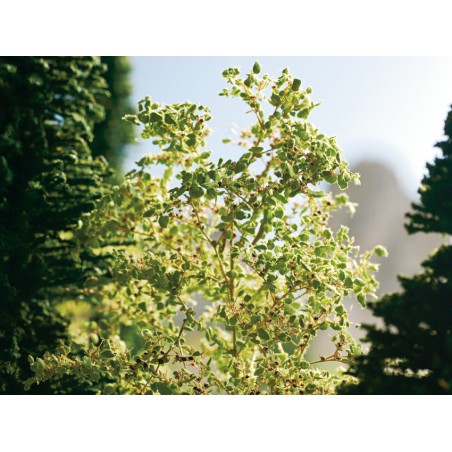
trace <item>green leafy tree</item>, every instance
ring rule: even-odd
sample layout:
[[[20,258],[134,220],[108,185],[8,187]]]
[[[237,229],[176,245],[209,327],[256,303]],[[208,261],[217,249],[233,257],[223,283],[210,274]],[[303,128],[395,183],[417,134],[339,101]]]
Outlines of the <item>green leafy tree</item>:
[[[88,244],[75,243],[74,233],[82,214],[90,211],[103,191],[106,164],[100,159],[93,161],[88,144],[92,139],[93,122],[102,120],[104,112],[98,100],[107,95],[106,84],[102,76],[103,68],[98,58],[86,57],[43,58],[39,57],[1,57],[0,63],[0,203],[0,393],[14,394],[23,392],[23,381],[31,376],[28,355],[38,357],[47,350],[54,349],[59,338],[66,338],[68,323],[58,312],[56,304],[82,296],[87,300],[91,296],[86,284],[94,273],[98,284],[105,273],[101,264],[102,257],[93,254]],[[32,388],[34,392],[55,392],[57,389],[44,386]]]
[[[277,79],[261,73],[257,62],[249,74],[242,76],[236,67],[222,73],[229,85],[220,95],[245,101],[256,121],[252,128],[243,130],[238,141],[238,159],[213,161],[205,145],[211,115],[208,108],[190,103],[163,105],[147,97],[138,103],[138,114],[125,116],[127,120],[142,128],[141,137],[152,140],[156,151],[138,162],[138,168],[127,175],[125,181],[99,202],[96,209],[84,215],[83,224],[77,235],[80,242],[95,238],[101,251],[114,239],[138,243],[135,247],[117,245],[111,269],[113,282],[105,286],[96,319],[89,322],[89,342],[67,343],[31,363],[35,375],[26,386],[71,375],[82,382],[90,382],[103,394],[330,394],[345,377],[318,368],[330,362],[348,363],[361,352],[348,331],[350,324],[343,299],[354,294],[362,306],[378,287],[373,275],[378,266],[370,261],[372,254],[382,255],[386,251],[382,247],[360,254],[343,226],[335,233],[327,226],[331,212],[348,204],[348,196],[327,194],[317,187],[322,182],[337,183],[342,190],[358,176],[351,173],[334,138],[323,135],[307,119],[316,104],[310,98],[311,91],[285,69]],[[306,352],[317,334],[331,334],[330,348],[310,362]],[[155,177],[153,167],[164,166],[163,177]]]
[[[102,98],[101,103],[105,109],[105,116],[104,120],[95,124],[93,131],[94,139],[90,146],[93,157],[102,156],[106,158],[113,171],[110,181],[119,182],[123,173],[122,168],[125,146],[134,141],[134,134],[133,125],[128,122],[122,121],[122,116],[126,113],[132,112],[133,108],[129,102],[131,91],[131,86],[129,80],[131,66],[128,58],[119,56],[101,57],[101,62],[106,65],[106,71],[103,75],[108,85],[108,89],[109,95]]]
[[[359,358],[351,367],[350,374],[359,381],[358,385],[345,386],[341,392],[351,394],[452,394],[452,246],[444,245],[434,252],[423,264],[424,272],[413,277],[398,277],[403,289],[401,293],[389,294],[371,306],[373,313],[384,320],[386,326],[381,329],[374,326],[366,326],[367,334],[366,340],[371,344],[370,353]],[[427,164],[428,174],[424,177],[420,191],[420,203],[413,205],[414,212],[407,215],[410,220],[406,227],[409,233],[422,232],[437,232],[448,234],[452,233],[452,112],[449,112],[445,125],[446,139],[436,144],[442,151],[442,156],[436,158],[433,164]]]

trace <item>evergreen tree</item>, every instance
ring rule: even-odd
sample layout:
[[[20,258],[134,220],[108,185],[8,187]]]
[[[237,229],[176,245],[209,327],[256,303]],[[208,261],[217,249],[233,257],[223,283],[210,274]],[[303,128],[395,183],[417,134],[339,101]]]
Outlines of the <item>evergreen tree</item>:
[[[127,57],[115,56],[101,57],[102,63],[106,65],[106,71],[104,77],[108,85],[110,95],[102,98],[101,102],[105,109],[105,119],[94,126],[94,140],[90,147],[94,157],[103,155],[106,158],[110,166],[114,171],[111,181],[118,182],[121,177],[125,146],[133,141],[134,137],[133,125],[129,122],[123,121],[122,118],[125,113],[131,113],[134,109],[130,104],[129,100],[131,92],[131,86],[129,82],[129,74],[131,70],[131,66]]]
[[[413,277],[399,277],[403,291],[385,296],[371,308],[375,315],[383,319],[386,326],[382,329],[366,325],[367,335],[366,339],[371,345],[370,353],[357,359],[349,373],[358,379],[358,384],[343,387],[341,392],[347,394],[452,394],[452,246],[443,245],[423,263],[424,272]],[[433,164],[427,164],[428,174],[424,177],[420,191],[420,204],[413,204],[414,212],[407,215],[410,220],[406,227],[409,233],[422,232],[438,232],[450,235],[452,230],[452,110],[445,121],[445,131],[446,139],[435,145],[442,150],[442,156],[436,158]]]
[[[66,336],[67,324],[55,308],[57,302],[82,296],[88,296],[82,286],[92,272],[102,272],[101,257],[95,256],[88,243],[85,249],[76,250],[73,234],[83,213],[90,211],[103,190],[106,165],[102,159],[93,160],[88,144],[92,139],[93,122],[102,120],[105,111],[98,101],[107,94],[107,86],[102,74],[104,69],[98,58],[86,57],[43,58],[39,57],[1,57],[0,63],[0,191],[0,393],[15,394],[23,392],[23,382],[31,373],[27,355],[37,356],[54,347],[58,339]],[[50,392],[45,386],[34,386],[33,392]]]

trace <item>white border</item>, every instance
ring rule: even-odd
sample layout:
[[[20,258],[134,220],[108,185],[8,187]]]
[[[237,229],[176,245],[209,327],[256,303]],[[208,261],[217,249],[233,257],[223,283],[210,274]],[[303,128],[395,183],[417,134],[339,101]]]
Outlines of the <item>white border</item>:
[[[451,398],[430,396],[370,396],[338,397],[330,396],[143,396],[47,396],[24,397],[3,396],[0,417],[2,450],[9,451],[105,451],[138,452],[143,450],[226,451],[242,452],[328,450],[353,452],[366,450],[377,451],[411,451],[446,450],[449,443],[450,405]]]
[[[225,2],[215,2],[211,0],[171,0],[165,1],[137,0],[133,2],[90,0],[67,1],[53,0],[18,0],[2,4],[0,20],[0,54],[41,54],[64,55],[74,54],[131,55],[323,55],[387,55],[402,56],[407,55],[430,56],[451,55],[451,33],[450,29],[451,3],[447,0],[381,0],[377,1],[361,0],[229,0]]]

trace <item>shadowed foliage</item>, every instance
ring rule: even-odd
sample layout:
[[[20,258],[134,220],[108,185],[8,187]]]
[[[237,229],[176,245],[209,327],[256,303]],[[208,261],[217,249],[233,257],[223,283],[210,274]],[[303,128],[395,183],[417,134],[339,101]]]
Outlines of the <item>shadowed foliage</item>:
[[[0,63],[0,191],[0,393],[16,394],[23,392],[23,381],[31,375],[27,355],[36,356],[55,347],[58,339],[66,337],[67,323],[54,307],[61,301],[84,296],[82,286],[93,272],[102,273],[101,258],[94,255],[88,247],[76,250],[73,235],[82,214],[91,210],[103,191],[107,169],[105,160],[93,159],[88,144],[93,138],[92,130],[94,123],[102,120],[105,112],[99,101],[108,95],[107,85],[102,75],[104,69],[99,59],[94,57],[1,57]],[[56,392],[45,385],[34,387],[32,392]]]
[[[107,83],[110,96],[101,98],[101,103],[105,109],[105,119],[101,122],[95,124],[93,131],[94,139],[90,147],[92,152],[93,157],[100,156],[104,156],[107,160],[110,166],[114,171],[109,180],[113,182],[119,182],[122,174],[122,166],[124,155],[126,145],[133,142],[134,136],[133,124],[122,120],[124,114],[133,112],[134,108],[130,105],[129,100],[131,92],[131,87],[129,77],[131,66],[128,58],[120,56],[106,56],[101,58],[101,62],[106,65],[106,71],[103,75]]]

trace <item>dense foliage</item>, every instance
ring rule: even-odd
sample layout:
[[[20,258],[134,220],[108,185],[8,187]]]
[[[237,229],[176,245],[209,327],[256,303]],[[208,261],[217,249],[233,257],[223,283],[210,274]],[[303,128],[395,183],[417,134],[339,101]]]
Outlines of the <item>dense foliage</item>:
[[[369,354],[358,359],[350,370],[350,374],[358,379],[359,384],[343,387],[342,392],[350,394],[452,394],[452,246],[444,245],[434,252],[423,264],[424,272],[413,277],[399,277],[403,292],[387,295],[371,307],[374,314],[384,320],[386,326],[381,329],[374,326],[367,326],[367,340],[372,345]],[[413,205],[414,213],[407,214],[410,220],[406,227],[409,232],[437,232],[448,234],[452,233],[452,112],[449,112],[445,125],[446,139],[437,144],[443,153],[433,163],[427,165],[428,173],[424,178],[420,190],[420,204]]]
[[[102,156],[106,158],[113,173],[109,180],[119,182],[123,173],[122,166],[126,144],[133,143],[134,137],[133,125],[122,120],[122,116],[126,113],[132,112],[133,108],[129,102],[131,91],[130,76],[131,66],[128,58],[120,56],[105,56],[101,58],[101,62],[106,66],[106,70],[103,74],[108,86],[108,91],[109,95],[104,97],[100,100],[105,110],[105,117],[103,121],[99,122],[94,125],[93,133],[94,139],[90,146],[91,152],[93,157]]]
[[[425,232],[437,232],[447,234],[452,234],[452,200],[451,196],[452,190],[452,111],[450,111],[445,122],[444,132],[446,136],[446,140],[440,142],[435,145],[442,151],[442,156],[435,159],[433,164],[427,162],[428,176],[422,180],[422,185],[419,191],[420,197],[420,204],[413,205],[414,212],[406,214],[410,220],[407,226],[408,233],[412,233],[420,231]]]
[[[92,160],[88,144],[92,138],[93,123],[103,119],[103,109],[99,101],[108,94],[100,60],[92,57],[58,58],[24,57],[1,57],[0,62],[0,342],[0,393],[23,393],[23,381],[31,376],[28,355],[38,357],[48,350],[54,349],[57,339],[67,337],[67,323],[57,311],[57,304],[83,295],[92,275],[96,274],[96,285],[104,272],[97,256],[93,255],[88,247],[74,241],[73,233],[82,214],[90,211],[101,194],[106,167],[103,160]],[[44,386],[32,388],[33,392],[52,392],[56,390]]]
[[[311,88],[306,88],[286,70],[276,79],[261,73],[257,62],[250,73],[242,77],[235,67],[222,73],[229,85],[220,95],[243,100],[257,121],[249,130],[243,130],[237,144],[238,159],[213,161],[205,148],[210,116],[209,108],[189,103],[165,105],[146,98],[139,102],[137,114],[125,118],[142,128],[141,137],[152,140],[155,151],[138,162],[138,169],[130,172],[124,182],[99,201],[95,209],[84,215],[76,235],[79,244],[89,243],[98,256],[113,251],[115,258],[111,265],[112,281],[96,290],[97,304],[79,339],[61,343],[58,349],[30,362],[35,374],[26,387],[48,380],[57,381],[69,373],[97,393],[168,394],[315,394],[334,393],[336,385],[348,377],[318,369],[319,363],[338,362],[348,363],[361,352],[348,331],[350,324],[343,299],[354,294],[362,306],[378,287],[373,275],[378,266],[370,261],[372,254],[384,255],[382,246],[360,255],[345,227],[335,232],[327,226],[331,212],[349,204],[346,194],[332,196],[319,189],[318,183],[337,183],[342,190],[358,176],[350,172],[335,139],[320,133],[307,119],[315,104],[310,98]],[[314,337],[322,333],[331,335],[330,349],[310,362],[306,353]],[[163,176],[157,177],[156,166],[163,167]],[[110,247],[114,240],[124,245]]]

